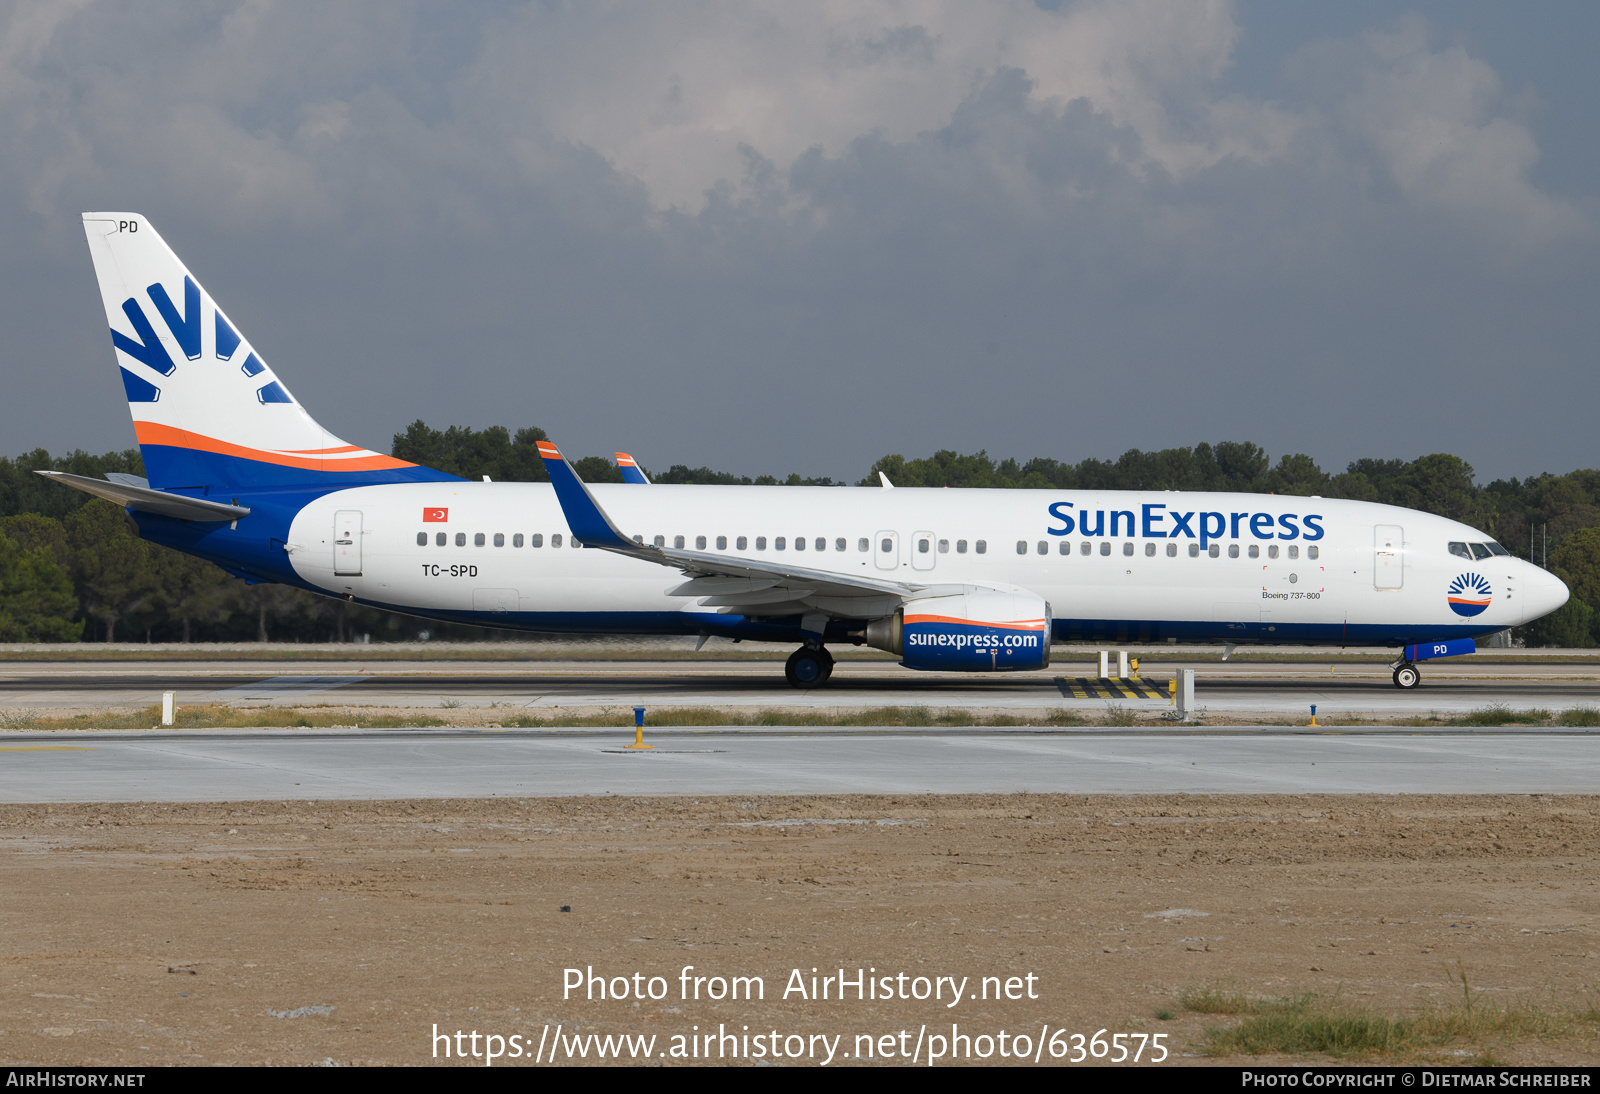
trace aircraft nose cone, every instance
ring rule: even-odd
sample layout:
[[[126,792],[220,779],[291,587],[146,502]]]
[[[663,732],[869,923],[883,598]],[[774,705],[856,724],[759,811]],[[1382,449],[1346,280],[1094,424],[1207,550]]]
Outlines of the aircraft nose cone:
[[[1528,584],[1525,622],[1531,622],[1547,615],[1562,607],[1570,597],[1570,590],[1562,580],[1545,571],[1539,570],[1533,580]]]

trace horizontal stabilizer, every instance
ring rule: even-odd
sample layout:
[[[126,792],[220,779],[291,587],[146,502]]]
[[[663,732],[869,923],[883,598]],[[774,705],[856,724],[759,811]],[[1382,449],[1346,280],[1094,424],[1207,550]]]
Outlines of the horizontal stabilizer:
[[[174,494],[122,481],[117,482],[52,471],[37,471],[36,473],[74,488],[134,510],[186,520],[216,522],[237,520],[250,514],[250,508]],[[119,475],[118,479],[142,481],[131,475]]]

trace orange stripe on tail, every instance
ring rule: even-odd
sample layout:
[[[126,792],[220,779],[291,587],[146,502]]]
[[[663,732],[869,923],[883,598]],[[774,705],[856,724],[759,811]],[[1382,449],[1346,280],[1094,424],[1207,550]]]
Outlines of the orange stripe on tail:
[[[282,466],[315,471],[340,471],[347,472],[387,470],[418,466],[389,456],[375,455],[363,458],[330,459],[267,451],[234,444],[178,428],[157,423],[135,421],[136,438],[140,444],[161,445],[207,452]],[[326,451],[363,451],[358,446],[345,449],[334,449]]]

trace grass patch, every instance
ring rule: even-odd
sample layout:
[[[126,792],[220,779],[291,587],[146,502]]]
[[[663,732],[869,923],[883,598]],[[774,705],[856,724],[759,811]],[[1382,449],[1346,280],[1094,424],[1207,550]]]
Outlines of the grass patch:
[[[161,708],[155,705],[132,711],[109,711],[63,717],[40,717],[26,711],[0,710],[0,730],[41,731],[142,729],[317,728],[430,728],[464,724],[459,716],[452,721],[417,711],[366,713],[359,708],[267,706],[236,708],[224,705],[179,705],[172,728],[160,726]],[[652,707],[647,720],[647,728],[746,725],[765,727],[908,728],[1053,727],[1097,724],[1069,710],[1043,711],[1033,715],[977,714],[960,709],[942,710],[923,707],[881,707],[834,714],[809,710],[769,709],[745,711],[703,707]],[[526,729],[631,728],[634,722],[630,707],[583,715],[559,711],[544,715],[484,710],[474,712],[483,719],[474,724]],[[440,706],[456,708],[463,704],[447,699]]]
[[[448,725],[443,720],[419,715],[368,715],[349,709],[325,710],[314,708],[274,707],[235,708],[222,705],[181,706],[176,710],[173,727],[161,727],[161,706],[153,705],[133,712],[106,712],[53,718],[19,715],[15,712],[0,712],[0,728],[39,731],[173,728],[178,729],[245,728],[422,728]]]
[[[1533,708],[1526,710],[1515,710],[1501,703],[1495,703],[1450,720],[1450,725],[1472,726],[1544,725],[1550,722],[1552,717],[1550,711],[1542,708]]]
[[[1426,1057],[1464,1047],[1474,1049],[1475,1063],[1484,1064],[1523,1039],[1553,1042],[1572,1037],[1591,1038],[1600,1032],[1600,1007],[1586,999],[1580,1007],[1541,1006],[1524,1001],[1490,1002],[1472,991],[1462,968],[1451,976],[1463,989],[1459,1003],[1428,1008],[1397,1016],[1368,1010],[1339,998],[1306,994],[1288,997],[1252,996],[1236,989],[1214,987],[1186,992],[1179,998],[1185,1008],[1196,1013],[1242,1016],[1236,1024],[1206,1028],[1199,1047],[1208,1056],[1320,1054],[1337,1057]]]
[[[1110,726],[1131,726],[1137,724],[1137,713],[1132,709],[1124,705],[1113,702],[1107,702],[1103,724]]]
[[[1396,1019],[1349,1009],[1318,1006],[1313,997],[1307,996],[1289,1000],[1256,1001],[1249,1016],[1236,1025],[1207,1031],[1205,1049],[1208,1056],[1321,1053],[1334,1056],[1391,1054],[1415,1047],[1415,1023],[1407,1019]]]
[[[1213,986],[1208,988],[1188,990],[1180,995],[1180,1002],[1187,1010],[1198,1013],[1234,1015],[1256,1013],[1257,1000],[1236,989]]]
[[[1556,724],[1561,726],[1580,727],[1600,727],[1600,709],[1585,707],[1574,707],[1564,711],[1556,718]]]
[[[838,714],[807,710],[767,709],[740,712],[708,707],[652,708],[646,719],[646,728],[745,725],[764,727],[836,727],[840,728],[903,727],[915,728],[966,727],[1051,727],[1092,724],[1071,711],[1061,710],[1042,713],[1036,717],[1002,714],[984,716],[961,710],[936,710],[925,707],[893,707],[871,708]],[[501,726],[521,728],[583,728],[632,727],[632,712],[607,713],[587,716],[557,715],[549,717],[518,715],[502,720]]]

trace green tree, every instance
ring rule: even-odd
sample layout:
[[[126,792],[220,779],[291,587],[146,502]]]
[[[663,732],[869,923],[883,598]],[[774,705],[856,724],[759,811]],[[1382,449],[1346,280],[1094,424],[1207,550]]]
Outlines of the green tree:
[[[544,431],[536,427],[520,428],[514,436],[504,427],[492,426],[480,431],[465,427],[451,426],[442,431],[429,427],[420,419],[410,424],[405,431],[394,435],[391,450],[394,457],[471,480],[477,480],[486,475],[497,481],[545,482],[549,479],[537,449],[537,441],[549,440]]]
[[[71,551],[72,578],[85,615],[102,622],[104,642],[114,642],[119,619],[146,606],[158,588],[148,544],[136,537],[123,509],[96,498],[68,517],[65,524]]]
[[[23,548],[10,538],[0,535],[0,642],[61,642],[77,640],[83,626],[74,619],[78,606],[68,571],[56,559],[48,547]]]

